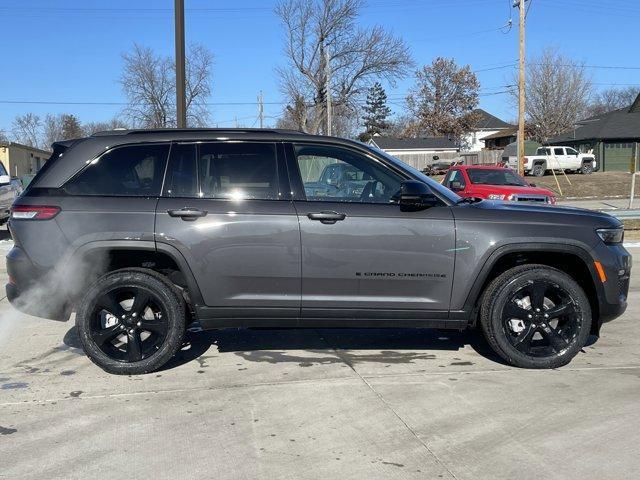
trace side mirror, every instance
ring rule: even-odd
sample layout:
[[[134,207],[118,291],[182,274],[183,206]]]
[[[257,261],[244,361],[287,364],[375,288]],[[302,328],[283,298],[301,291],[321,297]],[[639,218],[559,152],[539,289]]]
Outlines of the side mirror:
[[[457,181],[454,181],[450,183],[450,189],[454,191],[458,191],[463,190],[461,182]]]
[[[528,186],[534,187],[538,186],[534,183],[532,182],[528,184],[530,185]]]
[[[8,175],[0,175],[0,185],[2,185],[2,186],[11,184],[11,177]]]
[[[423,210],[438,205],[439,201],[430,188],[425,183],[411,180],[402,183],[398,198],[398,203],[402,212],[413,212]]]

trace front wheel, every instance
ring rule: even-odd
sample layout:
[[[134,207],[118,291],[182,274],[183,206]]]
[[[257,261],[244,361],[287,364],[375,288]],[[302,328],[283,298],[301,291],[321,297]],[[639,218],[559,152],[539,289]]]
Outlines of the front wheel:
[[[568,364],[585,344],[589,336],[592,321],[590,304],[583,290],[570,276],[556,269],[542,265],[525,265],[510,269],[492,281],[484,294],[481,307],[480,320],[485,337],[495,352],[511,365],[526,368],[555,368]]]
[[[175,287],[164,277],[152,271],[141,269],[124,269],[111,272],[98,279],[89,289],[81,301],[76,317],[76,324],[81,342],[88,357],[105,371],[116,374],[140,374],[152,372],[165,364],[181,348],[185,327],[185,308],[184,301]]]

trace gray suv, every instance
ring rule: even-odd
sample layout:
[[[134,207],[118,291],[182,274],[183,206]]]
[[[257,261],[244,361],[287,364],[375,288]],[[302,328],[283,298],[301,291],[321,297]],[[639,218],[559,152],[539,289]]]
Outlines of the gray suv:
[[[353,141],[278,130],[131,130],[107,132],[55,144],[52,156],[13,207],[9,226],[16,245],[7,255],[8,298],[20,311],[64,321],[75,311],[78,334],[89,358],[108,372],[124,374],[148,373],[164,365],[181,347],[186,328],[196,321],[204,330],[231,327],[426,327],[448,329],[481,328],[493,349],[512,366],[551,369],[568,363],[602,325],[625,311],[632,259],[622,245],[622,223],[609,215],[580,209],[463,199],[421,173],[381,151]]]

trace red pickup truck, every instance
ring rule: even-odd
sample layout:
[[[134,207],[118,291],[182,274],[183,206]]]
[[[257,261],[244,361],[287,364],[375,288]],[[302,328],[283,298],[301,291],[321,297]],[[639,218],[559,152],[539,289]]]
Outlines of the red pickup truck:
[[[537,202],[551,204],[556,204],[555,194],[550,190],[538,187],[525,181],[525,179],[509,168],[497,166],[459,165],[449,169],[442,183],[462,197],[476,197],[493,200]]]

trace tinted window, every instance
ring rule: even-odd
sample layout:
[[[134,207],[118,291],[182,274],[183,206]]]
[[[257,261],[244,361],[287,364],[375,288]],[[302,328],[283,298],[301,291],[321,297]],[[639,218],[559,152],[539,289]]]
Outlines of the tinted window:
[[[115,148],[93,161],[83,170],[65,185],[64,189],[68,193],[74,195],[133,196],[156,196],[160,193],[167,157],[169,150],[169,145],[135,145]]]
[[[454,185],[453,184],[454,182],[459,184],[456,189],[459,190],[463,189],[467,186],[463,175],[460,170],[450,170],[445,184],[448,188],[453,189]]]
[[[564,152],[562,148],[554,148],[554,155],[564,155]]]
[[[577,155],[577,151],[571,148],[567,148],[566,151],[567,155]]]
[[[475,184],[499,185],[520,186],[526,186],[526,184],[522,178],[510,170],[504,169],[468,169],[467,173],[471,182]]]
[[[224,199],[232,198],[276,200],[280,198],[277,168],[276,148],[274,144],[248,143],[211,143],[207,144],[177,144],[172,148],[171,160],[165,183],[164,195],[175,197],[191,197]]]
[[[375,203],[391,203],[391,197],[399,191],[402,179],[398,175],[371,159],[356,152],[342,148],[321,146],[299,145],[295,147],[297,160],[305,190],[307,201],[329,201]]]

